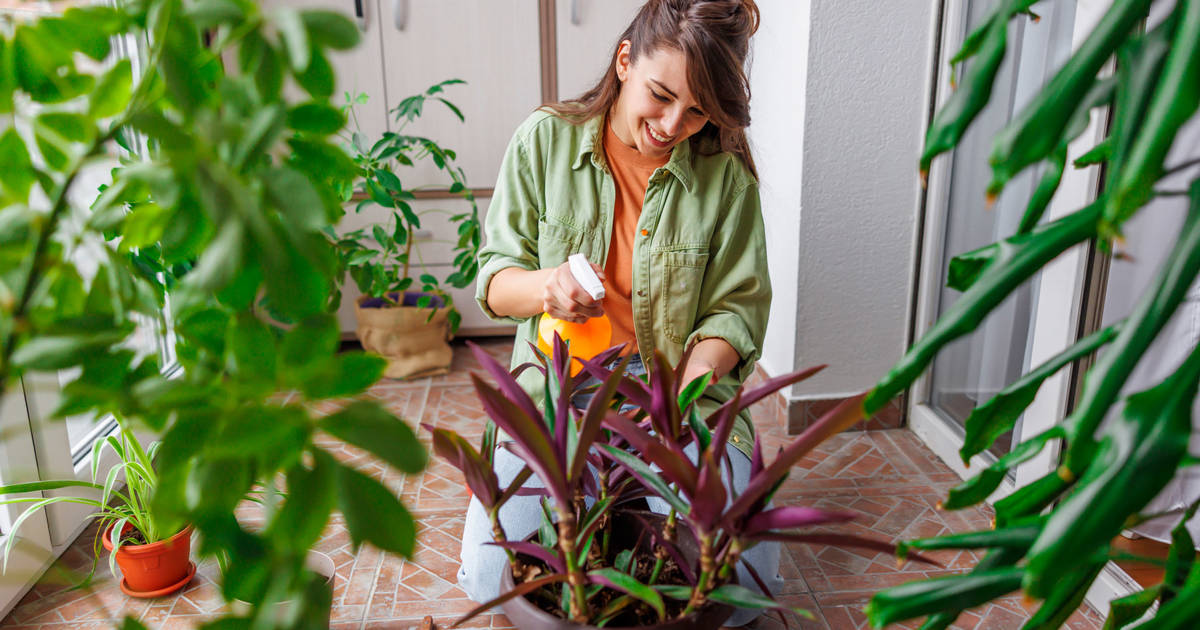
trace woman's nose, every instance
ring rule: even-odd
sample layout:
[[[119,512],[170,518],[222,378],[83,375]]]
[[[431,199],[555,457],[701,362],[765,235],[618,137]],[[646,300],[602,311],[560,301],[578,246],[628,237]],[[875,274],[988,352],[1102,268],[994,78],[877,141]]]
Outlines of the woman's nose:
[[[661,120],[662,127],[662,131],[669,136],[673,136],[677,134],[682,118],[682,110],[678,108],[669,108]]]

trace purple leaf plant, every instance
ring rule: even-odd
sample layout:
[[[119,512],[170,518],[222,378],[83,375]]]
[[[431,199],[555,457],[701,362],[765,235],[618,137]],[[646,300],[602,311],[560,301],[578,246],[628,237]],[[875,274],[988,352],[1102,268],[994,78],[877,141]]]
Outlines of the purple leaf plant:
[[[535,349],[540,362],[520,366],[510,372],[475,344],[468,344],[494,385],[475,373],[471,379],[490,421],[479,450],[454,432],[422,425],[432,433],[434,452],[462,472],[467,485],[490,515],[495,543],[505,549],[516,577],[527,564],[541,564],[554,579],[536,578],[539,586],[563,589],[564,614],[573,622],[600,626],[613,620],[627,605],[640,605],[662,621],[670,610],[682,618],[717,600],[745,607],[791,609],[731,583],[743,552],[766,541],[801,542],[895,552],[890,542],[812,529],[849,520],[856,515],[801,506],[772,507],[770,501],[793,465],[826,439],[863,419],[862,394],[842,402],[794,438],[767,464],[759,437],[754,440],[749,482],[739,494],[729,486],[727,446],[736,418],[745,408],[776,391],[820,372],[820,366],[773,378],[753,389],[744,389],[703,419],[697,406],[711,375],[682,384],[686,353],[676,369],[657,353],[644,381],[624,374],[630,357],[620,358],[620,346],[586,361],[570,357],[565,343],[556,337],[550,358]],[[635,575],[627,554],[623,564],[610,559],[613,515],[645,496],[661,498],[671,509],[652,524],[645,511],[634,513],[654,551],[649,571]],[[499,508],[514,494],[542,493],[553,520],[552,541],[509,541],[498,518]],[[506,448],[526,462],[526,468],[504,489],[491,468],[497,448]],[[546,376],[541,409],[515,379],[524,369],[537,369]],[[469,612],[458,624],[514,596],[512,591]],[[625,606],[601,605],[614,599],[596,597],[601,588],[616,590]],[[594,389],[590,402],[582,411],[571,404],[575,394]],[[679,542],[681,533],[697,544],[689,562]],[[540,479],[545,489],[520,489],[532,474]],[[674,583],[661,583],[667,566],[678,567]],[[584,369],[576,377],[570,374],[571,360],[580,361]],[[522,596],[539,590],[518,581]],[[685,603],[665,608],[663,597]],[[584,388],[588,374],[600,385]],[[695,444],[693,457],[684,451]],[[619,412],[624,404],[634,410]]]

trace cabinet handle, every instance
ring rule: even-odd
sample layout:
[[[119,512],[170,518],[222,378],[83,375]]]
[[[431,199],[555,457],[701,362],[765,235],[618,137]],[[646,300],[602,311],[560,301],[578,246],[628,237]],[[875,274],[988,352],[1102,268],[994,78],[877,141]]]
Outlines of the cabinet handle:
[[[354,0],[356,22],[361,32],[362,31],[366,32],[366,22],[363,4],[363,0]]]
[[[571,5],[571,12],[570,20],[573,26],[580,26],[582,21],[580,13],[580,0],[572,0]]]
[[[395,28],[400,31],[405,31],[407,26],[409,9],[408,0],[393,0],[393,15]]]

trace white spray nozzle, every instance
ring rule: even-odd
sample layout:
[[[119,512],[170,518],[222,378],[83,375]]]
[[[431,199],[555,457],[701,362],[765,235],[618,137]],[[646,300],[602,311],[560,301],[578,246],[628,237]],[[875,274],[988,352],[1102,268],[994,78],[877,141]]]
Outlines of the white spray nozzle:
[[[602,300],[605,296],[605,289],[599,278],[583,254],[574,254],[568,257],[568,262],[570,270],[574,278],[591,297],[596,300]]]

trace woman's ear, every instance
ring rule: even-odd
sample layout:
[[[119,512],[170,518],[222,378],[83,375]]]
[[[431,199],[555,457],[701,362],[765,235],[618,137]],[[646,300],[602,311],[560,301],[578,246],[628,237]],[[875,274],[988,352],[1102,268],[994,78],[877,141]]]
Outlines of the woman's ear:
[[[631,63],[631,44],[630,40],[623,40],[619,45],[616,53],[615,64],[617,78],[622,82],[626,81],[629,74]]]

